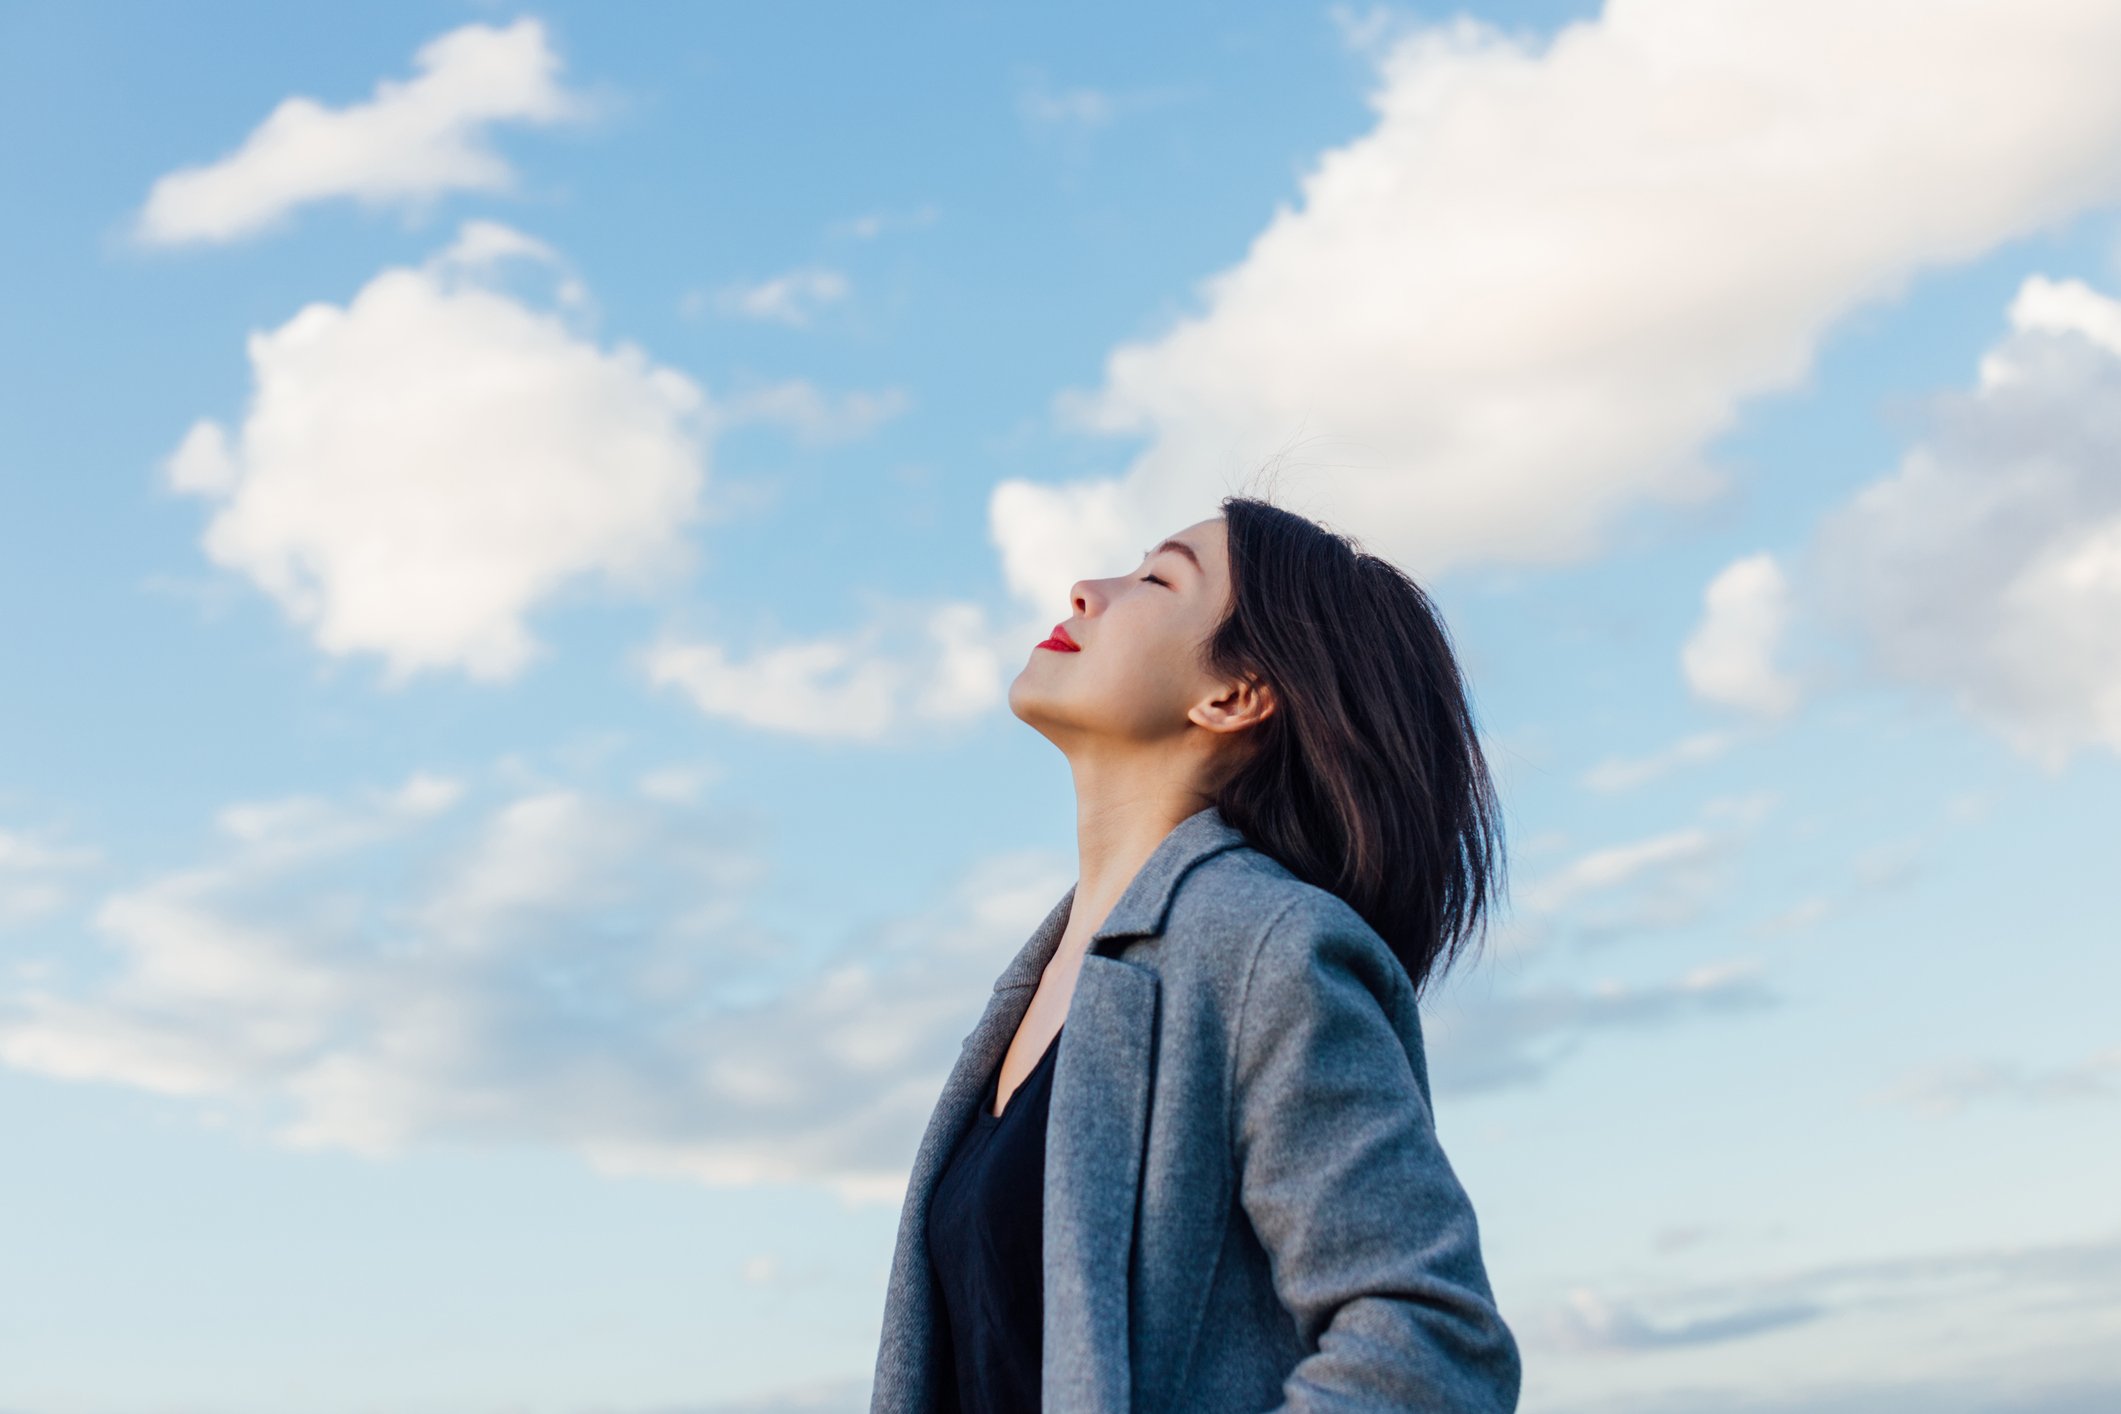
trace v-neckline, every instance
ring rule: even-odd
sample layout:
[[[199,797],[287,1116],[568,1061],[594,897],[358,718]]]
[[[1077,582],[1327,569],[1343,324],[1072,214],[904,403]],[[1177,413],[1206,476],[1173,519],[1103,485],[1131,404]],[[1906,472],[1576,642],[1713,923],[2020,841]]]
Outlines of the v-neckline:
[[[1056,1030],[1039,1059],[1011,1091],[1001,1113],[995,1114],[990,1106],[1000,1101],[999,1089],[1001,1065],[998,1061],[993,1083],[989,1089],[989,1097],[983,1101],[980,1116],[990,1124],[999,1124],[1014,1105],[1018,1096],[1035,1080],[1052,1059],[1057,1051],[1061,1033],[1066,1028],[1064,1023]]]

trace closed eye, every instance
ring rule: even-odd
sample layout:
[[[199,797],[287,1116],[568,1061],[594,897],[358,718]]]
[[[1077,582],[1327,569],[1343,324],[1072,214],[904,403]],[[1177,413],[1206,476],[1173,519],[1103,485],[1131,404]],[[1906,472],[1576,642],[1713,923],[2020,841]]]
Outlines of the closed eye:
[[[1165,582],[1153,574],[1149,574],[1142,577],[1144,581],[1160,584],[1164,584],[1169,587]]]

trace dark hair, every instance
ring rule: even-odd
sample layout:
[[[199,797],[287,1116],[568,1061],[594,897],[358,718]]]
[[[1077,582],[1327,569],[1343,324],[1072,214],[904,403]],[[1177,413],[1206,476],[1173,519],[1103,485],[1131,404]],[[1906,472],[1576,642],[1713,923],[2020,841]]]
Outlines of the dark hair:
[[[1400,960],[1419,993],[1456,959],[1466,939],[1485,928],[1505,874],[1501,813],[1449,635],[1430,597],[1405,572],[1310,519],[1250,495],[1223,499],[1233,596],[1226,616],[1202,647],[1209,671],[1267,683],[1276,708],[1250,732],[1245,757],[1213,800],[1225,819],[1302,879],[1342,897],[1373,927]]]

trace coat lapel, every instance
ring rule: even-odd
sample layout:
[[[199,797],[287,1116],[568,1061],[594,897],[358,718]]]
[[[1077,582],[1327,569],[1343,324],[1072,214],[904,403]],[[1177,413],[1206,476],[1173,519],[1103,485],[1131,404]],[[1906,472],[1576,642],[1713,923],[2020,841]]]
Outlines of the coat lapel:
[[[1053,1075],[1045,1153],[1044,1206],[1044,1326],[1042,1408],[1072,1414],[1122,1414],[1131,1407],[1130,1267],[1153,1066],[1159,978],[1150,968],[1090,952],[1085,956],[1073,992]]]

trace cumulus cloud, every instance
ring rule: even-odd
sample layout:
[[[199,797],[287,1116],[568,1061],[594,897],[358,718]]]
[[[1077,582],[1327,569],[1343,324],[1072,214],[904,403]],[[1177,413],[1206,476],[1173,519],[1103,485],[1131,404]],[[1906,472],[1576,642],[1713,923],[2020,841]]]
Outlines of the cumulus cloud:
[[[547,1145],[577,1153],[601,1172],[673,1175],[715,1185],[811,1183],[853,1202],[895,1202],[934,1098],[998,971],[1067,888],[1069,869],[1041,851],[978,861],[927,908],[812,956],[751,916],[765,869],[756,820],[639,797],[603,797],[549,781],[488,794],[464,780],[425,775],[347,799],[304,797],[239,804],[222,811],[210,859],[109,893],[89,915],[104,956],[73,945],[59,974],[0,987],[0,1063],[53,1077],[118,1083],[195,1102],[222,1122],[252,1125],[283,1145],[385,1157],[425,1142]]]
[[[1982,359],[1974,388],[1940,399],[1934,426],[1892,475],[1873,484],[1822,520],[1809,573],[1821,612],[1858,633],[1878,674],[1943,693],[2025,755],[2055,770],[2083,748],[2121,752],[2121,473],[2121,302],[2079,281],[2032,276],[2024,282],[2008,309],[2009,331]]]
[[[136,239],[152,244],[229,241],[265,231],[300,206],[349,196],[367,206],[420,205],[452,191],[504,192],[515,185],[511,167],[487,145],[488,129],[502,123],[549,124],[588,116],[591,105],[557,81],[561,64],[539,19],[525,17],[505,27],[468,24],[426,42],[413,56],[417,76],[407,81],[381,80],[369,100],[334,109],[303,96],[286,98],[233,152],[209,164],[181,169],[157,178],[135,224]]]
[[[169,485],[215,503],[202,545],[213,562],[252,579],[329,654],[380,654],[393,685],[423,670],[453,669],[490,681],[517,675],[540,650],[524,621],[534,607],[573,582],[596,577],[622,590],[639,591],[681,575],[692,563],[685,531],[699,516],[713,409],[701,388],[628,343],[605,349],[554,310],[540,309],[501,288],[500,266],[557,259],[544,244],[492,222],[468,222],[452,245],[421,267],[384,269],[342,306],[313,302],[275,330],[253,332],[247,343],[255,387],[243,422],[232,432],[211,418],[194,424],[165,465]]]
[[[1010,479],[995,488],[988,511],[1011,587],[1032,603],[1057,603],[1072,579],[1129,560],[1144,535],[1192,522],[1258,460],[1304,433],[1326,437],[1341,463],[1282,500],[1342,525],[1420,574],[1480,563],[1559,563],[1595,552],[1619,515],[1644,504],[1693,502],[1722,488],[1702,448],[1732,424],[1744,400],[1800,384],[1822,337],[1852,308],[1896,296],[1913,277],[2121,197],[2121,93],[2106,57],[2121,47],[2121,11],[2094,0],[2035,0],[2008,8],[1894,0],[1854,7],[1831,0],[1744,0],[1705,11],[1691,0],[1618,0],[1544,41],[1510,37],[1468,19],[1414,31],[1381,48],[1371,130],[1321,157],[1238,262],[1202,283],[1199,309],[1165,332],[1112,350],[1099,387],[1063,396],[1059,409],[1081,428],[1143,441],[1123,476],[1059,486]]]
[[[1765,716],[1782,716],[1794,708],[1799,696],[1798,682],[1776,665],[1791,614],[1788,580],[1772,554],[1759,553],[1736,560],[1717,574],[1704,591],[1704,617],[1681,650],[1682,667],[1689,686],[1699,697]]]

